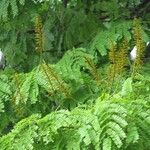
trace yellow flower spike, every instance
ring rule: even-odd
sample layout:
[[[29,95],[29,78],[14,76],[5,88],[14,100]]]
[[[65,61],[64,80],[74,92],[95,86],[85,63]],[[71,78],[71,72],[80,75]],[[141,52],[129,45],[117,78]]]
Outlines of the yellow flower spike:
[[[135,44],[137,49],[136,54],[136,58],[133,64],[132,69],[132,75],[134,75],[139,72],[141,68],[143,63],[142,60],[144,52],[145,44],[144,46],[144,41],[142,39],[142,28],[141,23],[139,19],[135,18],[133,22],[133,35]]]
[[[35,34],[36,48],[37,53],[42,53],[43,51],[43,39],[42,24],[42,20],[40,16],[37,16],[35,22]]]

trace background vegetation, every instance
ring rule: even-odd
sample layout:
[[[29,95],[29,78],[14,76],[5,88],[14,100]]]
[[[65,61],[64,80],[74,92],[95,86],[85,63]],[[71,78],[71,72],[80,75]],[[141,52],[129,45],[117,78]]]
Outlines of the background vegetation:
[[[0,71],[0,150],[45,150],[49,149],[60,150],[115,150],[149,150],[150,144],[150,95],[149,59],[144,59],[146,43],[149,39],[150,33],[150,2],[145,0],[111,0],[109,1],[103,0],[6,0],[0,0],[0,46],[6,57],[7,63],[5,69]],[[137,46],[137,58],[133,63],[129,59],[130,50],[135,45]]]

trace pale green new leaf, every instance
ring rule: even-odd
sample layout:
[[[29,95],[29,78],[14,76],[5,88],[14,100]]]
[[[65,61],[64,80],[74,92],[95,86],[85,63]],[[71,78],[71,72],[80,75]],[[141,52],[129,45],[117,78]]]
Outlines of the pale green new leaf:
[[[133,92],[132,85],[132,78],[128,78],[124,83],[122,87],[122,88],[121,94],[124,96],[131,94]]]

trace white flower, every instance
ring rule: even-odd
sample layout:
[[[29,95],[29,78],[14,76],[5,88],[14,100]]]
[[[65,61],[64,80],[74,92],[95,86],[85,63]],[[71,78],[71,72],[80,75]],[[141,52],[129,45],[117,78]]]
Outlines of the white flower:
[[[133,62],[136,58],[137,52],[137,47],[135,45],[134,47],[130,53],[130,58]]]
[[[0,69],[4,69],[5,65],[5,58],[3,53],[0,48]]]
[[[134,47],[130,53],[130,58],[133,62],[136,58],[137,54],[137,46],[134,46]],[[146,45],[147,47],[150,43],[150,42],[147,42]]]

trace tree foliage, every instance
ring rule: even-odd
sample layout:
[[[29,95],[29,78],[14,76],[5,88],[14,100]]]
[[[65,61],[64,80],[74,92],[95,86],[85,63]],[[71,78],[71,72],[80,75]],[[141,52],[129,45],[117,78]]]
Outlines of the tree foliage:
[[[150,146],[149,142],[150,136],[149,128],[150,122],[150,107],[149,92],[150,88],[149,67],[149,62],[142,64],[142,57],[139,57],[140,67],[129,61],[128,57],[129,51],[134,45],[138,45],[138,55],[143,56],[144,47],[149,39],[149,11],[150,1],[130,0],[125,1],[121,0],[116,1],[112,0],[108,1],[102,0],[0,0],[0,43],[2,50],[6,55],[7,65],[5,69],[0,71],[0,150],[37,150],[41,149],[46,150],[50,149],[55,150],[84,150],[88,149],[93,150],[148,150]]]

